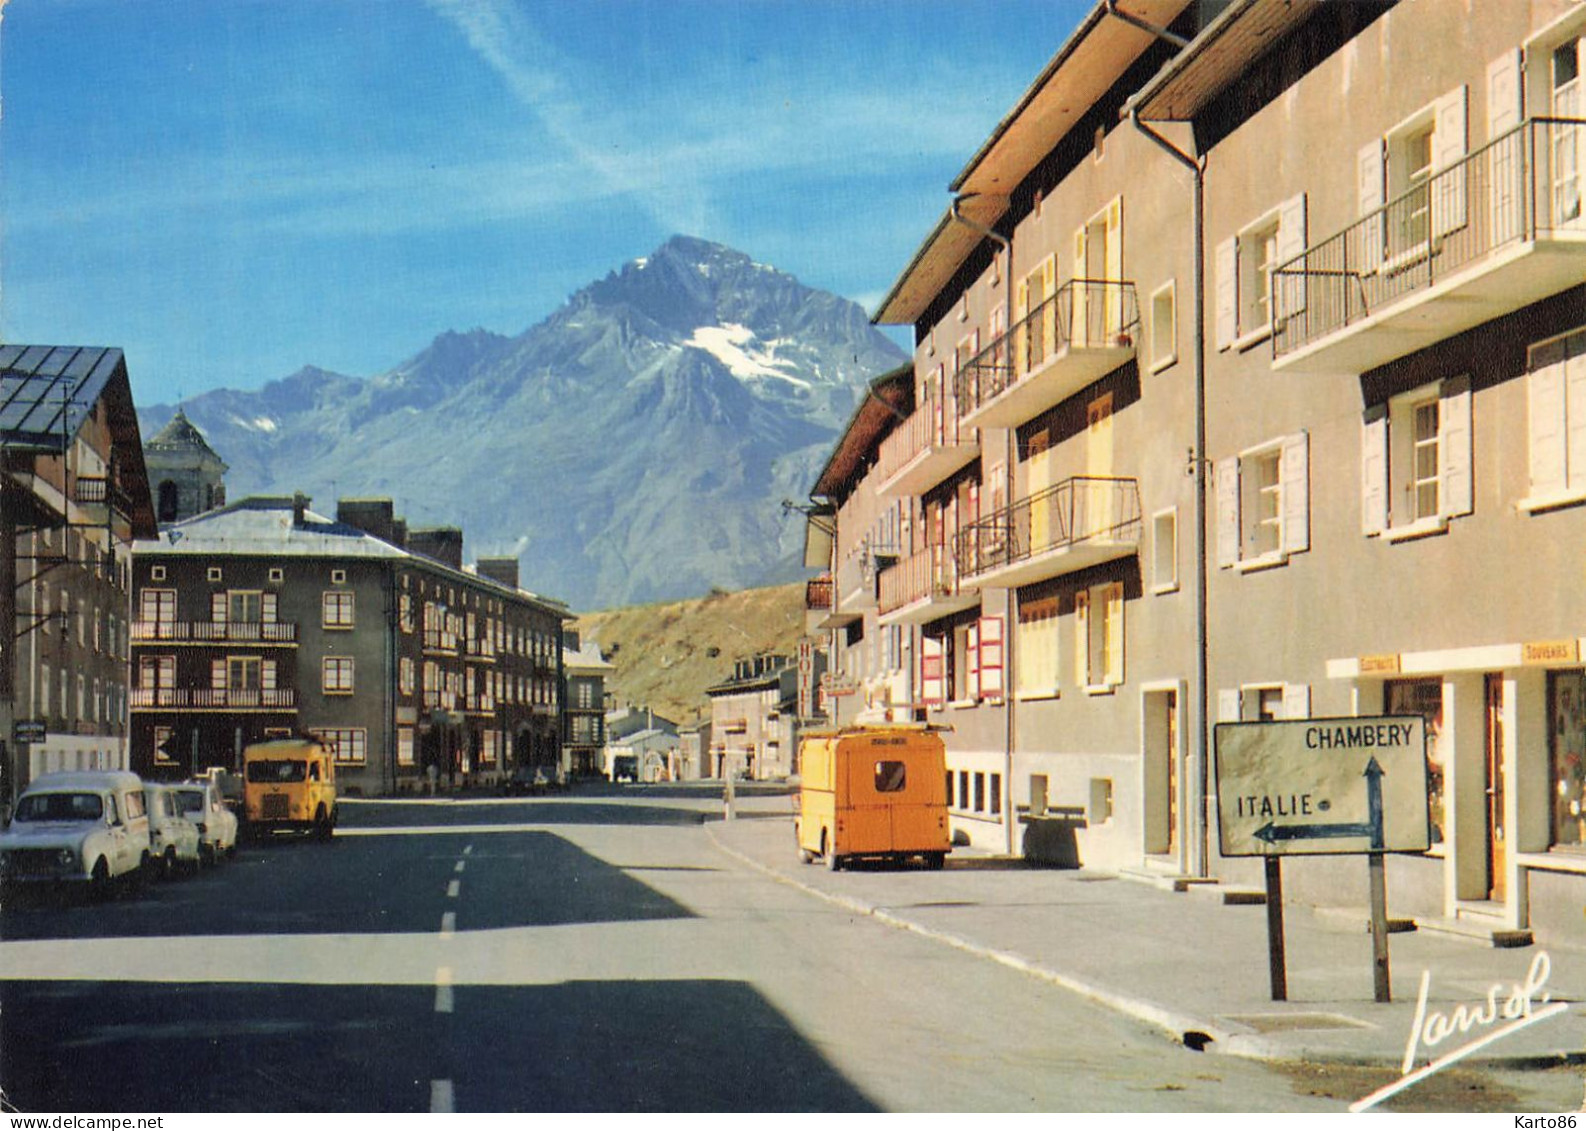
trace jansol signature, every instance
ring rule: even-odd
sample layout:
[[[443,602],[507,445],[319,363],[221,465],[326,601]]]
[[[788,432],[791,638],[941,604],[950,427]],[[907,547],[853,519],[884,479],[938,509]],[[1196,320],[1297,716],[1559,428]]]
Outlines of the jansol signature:
[[[1401,1078],[1351,1105],[1350,1112],[1363,1111],[1486,1046],[1569,1009],[1567,1002],[1551,1002],[1545,987],[1551,972],[1551,959],[1546,952],[1538,952],[1533,959],[1523,981],[1492,984],[1483,1001],[1457,1004],[1448,1012],[1427,1009],[1432,972],[1423,970],[1413,1024],[1406,1045]],[[1429,1055],[1452,1036],[1475,1033],[1474,1039],[1435,1058],[1419,1069],[1413,1069],[1418,1051],[1424,1048]]]

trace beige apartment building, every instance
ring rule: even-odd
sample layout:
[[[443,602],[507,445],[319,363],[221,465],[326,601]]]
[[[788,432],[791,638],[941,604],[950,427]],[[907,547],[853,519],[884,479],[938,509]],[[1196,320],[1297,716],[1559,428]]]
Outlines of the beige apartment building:
[[[906,628],[912,714],[949,727],[954,832],[976,844],[1160,879],[1257,882],[1260,863],[1218,855],[1213,726],[1223,720],[1417,712],[1429,723],[1431,853],[1391,860],[1388,889],[1395,912],[1472,933],[1577,931],[1586,885],[1586,598],[1580,582],[1586,539],[1586,259],[1581,76],[1586,3],[1550,0],[1503,4],[1125,0],[1096,6],[950,187],[953,201],[881,304],[875,320],[914,327],[913,402],[874,437],[874,466],[813,494],[834,508],[833,607],[840,612],[843,562],[892,504],[898,506],[896,558],[876,568],[875,625]],[[1295,860],[1286,876],[1291,893],[1323,903],[1365,904],[1366,871],[1357,858]]]

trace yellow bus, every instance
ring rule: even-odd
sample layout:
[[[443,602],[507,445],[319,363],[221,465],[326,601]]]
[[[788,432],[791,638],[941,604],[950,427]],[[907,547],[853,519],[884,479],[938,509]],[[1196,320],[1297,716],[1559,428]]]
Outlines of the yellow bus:
[[[946,794],[945,748],[939,733],[921,725],[874,725],[813,732],[799,744],[802,784],[796,832],[800,857],[807,864],[819,856],[830,870],[838,870],[858,858],[898,861],[920,856],[930,868],[941,868],[951,847]]]

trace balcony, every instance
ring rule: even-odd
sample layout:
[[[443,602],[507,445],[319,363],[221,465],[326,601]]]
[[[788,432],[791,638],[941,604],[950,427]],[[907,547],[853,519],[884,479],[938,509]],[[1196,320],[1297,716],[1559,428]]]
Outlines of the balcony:
[[[1011,427],[1022,423],[1071,396],[1134,357],[1139,330],[1138,304],[1133,283],[1113,280],[1071,280],[1020,321],[1008,333],[965,364],[954,381],[960,432],[983,427]]]
[[[979,451],[978,437],[973,430],[960,427],[956,399],[938,394],[928,398],[881,443],[879,454],[880,494],[894,496],[908,496],[921,494],[973,460]]]
[[[896,561],[897,554],[889,549],[876,548],[867,545],[851,554],[838,568],[835,587],[836,611],[851,620],[862,616],[864,612],[878,608],[878,571]]]
[[[434,629],[425,629],[423,636],[423,652],[451,656],[456,656],[458,652],[458,634],[449,631]]]
[[[1278,268],[1272,275],[1272,298],[1278,318],[1273,339],[1273,369],[1301,373],[1360,373],[1579,284],[1586,278],[1586,221],[1581,200],[1586,183],[1586,121],[1561,119],[1528,120]]]
[[[293,645],[297,643],[297,624],[285,622],[191,622],[137,621],[132,623],[131,636],[133,644],[164,642],[202,644],[227,643],[271,644]]]
[[[980,600],[978,592],[960,592],[957,584],[953,558],[943,545],[922,550],[881,571],[879,578],[879,620],[882,625],[925,623],[978,605]]]
[[[133,710],[226,710],[295,711],[295,689],[178,688],[137,687],[129,689],[130,705]]]
[[[806,584],[805,614],[805,630],[808,635],[839,626],[851,618],[839,618],[834,616],[834,579],[828,575],[808,580]]]
[[[1012,588],[1072,572],[1138,552],[1142,523],[1137,480],[1124,478],[1074,477],[1041,491],[968,526],[957,535],[954,548],[959,575],[968,586]]]

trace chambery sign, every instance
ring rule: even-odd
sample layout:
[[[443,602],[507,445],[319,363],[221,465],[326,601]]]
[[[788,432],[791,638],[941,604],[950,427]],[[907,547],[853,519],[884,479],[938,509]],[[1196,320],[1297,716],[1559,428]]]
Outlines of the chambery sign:
[[[1312,855],[1426,851],[1430,846],[1424,721],[1419,716],[1385,716],[1218,724],[1214,730],[1221,851],[1224,856]]]

